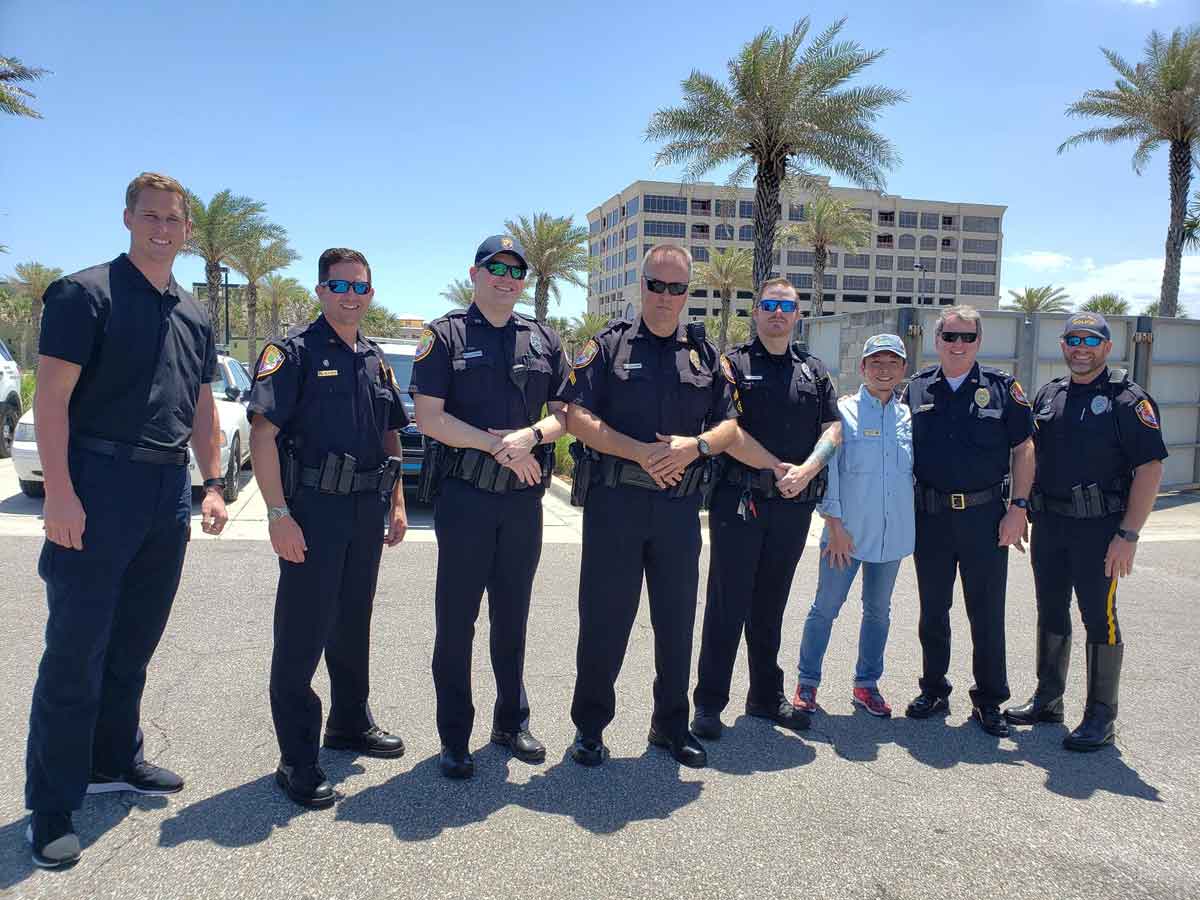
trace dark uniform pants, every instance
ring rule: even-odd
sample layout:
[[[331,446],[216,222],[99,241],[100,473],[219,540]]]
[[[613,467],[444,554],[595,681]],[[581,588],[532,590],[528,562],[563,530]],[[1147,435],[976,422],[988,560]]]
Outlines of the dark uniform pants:
[[[297,564],[281,559],[274,620],[274,644],[270,676],[270,708],[284,763],[295,767],[317,763],[323,706],[310,685],[323,652],[329,676],[332,696],[327,728],[348,733],[361,733],[375,724],[368,707],[369,681],[370,623],[382,549],[387,502],[377,493],[367,492],[345,495],[324,494],[302,487],[288,503],[308,545],[304,562]]]
[[[27,758],[26,806],[34,811],[67,812],[80,808],[91,771],[118,777],[140,758],[143,737],[138,725],[147,667],[165,627],[178,585],[190,529],[190,480],[187,467],[128,462],[74,448],[68,453],[71,478],[86,515],[82,550],[64,548],[47,541],[39,559],[39,573],[47,585],[48,616],[45,647],[33,695]]]
[[[653,724],[658,732],[672,739],[684,739],[688,728],[688,689],[698,584],[698,564],[701,542],[699,523],[700,495],[675,499],[633,486],[606,487],[592,486],[583,515],[583,536],[579,599],[580,629],[577,653],[577,675],[571,716],[583,738],[598,740],[615,715],[615,687],[639,605],[644,572],[654,633],[655,667]]]
[[[1000,500],[964,510],[945,510],[936,514],[917,511],[914,560],[919,588],[919,635],[923,652],[923,676],[920,681],[921,691],[934,696],[949,696],[952,687],[946,677],[949,668],[951,640],[950,615],[956,574],[961,574],[966,610],[972,634],[974,686],[969,694],[976,705],[998,705],[1010,698],[1006,672],[1005,613],[1008,549],[998,545],[999,524],[1006,511]]]
[[[1067,637],[1072,631],[1070,611],[1071,593],[1074,588],[1089,643],[1114,645],[1122,642],[1116,609],[1117,578],[1104,576],[1104,561],[1108,547],[1120,524],[1121,513],[1097,519],[1077,519],[1039,511],[1032,528],[1030,545],[1037,601],[1039,629]]]
[[[455,478],[442,481],[435,504],[435,530],[439,547],[435,604],[436,629],[432,667],[437,703],[437,725],[442,744],[459,753],[467,750],[474,719],[471,684],[473,637],[484,590],[488,593],[491,661],[497,689],[492,728],[509,734],[528,727],[529,707],[523,684],[526,632],[532,588],[542,546],[542,491],[534,489],[498,494],[486,492]]]
[[[710,563],[697,684],[693,696],[696,709],[719,713],[728,703],[732,672],[744,626],[750,677],[749,702],[771,706],[784,698],[782,670],[777,663],[783,618],[794,574],[804,549],[814,505],[787,500],[754,498],[757,516],[744,521],[736,514],[743,489],[725,483],[715,491],[709,515]]]

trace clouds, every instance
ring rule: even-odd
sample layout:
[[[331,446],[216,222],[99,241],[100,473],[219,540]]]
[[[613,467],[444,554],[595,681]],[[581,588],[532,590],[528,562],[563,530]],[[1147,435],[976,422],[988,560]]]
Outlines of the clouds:
[[[1119,0],[1124,5],[1153,8],[1158,6],[1158,0]]]
[[[1072,261],[1072,257],[1064,254],[1048,251],[1036,250],[1009,257],[1005,262],[1020,265],[1038,272],[1046,272],[1057,271],[1068,267]]]
[[[1148,304],[1159,299],[1164,265],[1163,257],[1126,260],[1099,265],[1089,256],[1076,261],[1069,256],[1048,251],[1034,251],[1006,258],[1004,277],[1006,282],[1001,295],[1006,298],[1008,289],[1019,290],[1027,284],[1034,284],[1033,280],[1024,277],[1023,268],[1042,275],[1053,273],[1055,277],[1047,280],[1063,287],[1074,305],[1080,305],[1096,294],[1111,292],[1119,294],[1130,302],[1131,312],[1139,312]],[[1179,304],[1193,315],[1200,315],[1200,256],[1186,254],[1182,260]]]

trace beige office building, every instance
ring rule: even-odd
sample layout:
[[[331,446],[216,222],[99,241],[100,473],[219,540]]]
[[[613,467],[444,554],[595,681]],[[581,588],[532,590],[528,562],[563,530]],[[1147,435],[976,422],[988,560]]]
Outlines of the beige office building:
[[[917,200],[856,188],[828,187],[833,193],[870,216],[873,228],[870,245],[851,255],[836,249],[829,254],[824,280],[824,313],[858,312],[884,305],[952,305],[964,303],[983,308],[998,308],[1004,206]],[[590,254],[599,261],[589,281],[587,311],[611,317],[632,316],[641,304],[641,264],[645,251],[655,244],[670,243],[687,247],[698,262],[708,260],[713,252],[727,248],[754,248],[754,191],[703,182],[685,184],[639,180],[588,213]],[[795,247],[776,252],[772,275],[784,275],[796,286],[805,315],[811,302],[812,250]],[[693,284],[686,311],[691,321],[718,313],[719,303],[713,292]],[[809,196],[781,196],[781,223],[804,222]],[[753,294],[739,291],[734,307],[737,315],[748,315]]]

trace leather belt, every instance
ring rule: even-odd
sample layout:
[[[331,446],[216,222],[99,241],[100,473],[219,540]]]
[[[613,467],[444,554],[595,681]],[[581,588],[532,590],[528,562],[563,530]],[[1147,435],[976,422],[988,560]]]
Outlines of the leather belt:
[[[915,492],[916,506],[919,511],[935,513],[948,509],[959,511],[989,503],[1006,495],[1008,490],[1007,480],[983,490],[974,492],[942,492],[918,483]]]
[[[71,445],[107,456],[136,462],[160,465],[187,466],[188,462],[188,453],[187,449],[173,450],[156,450],[97,438],[75,435],[71,435],[69,441]]]
[[[723,481],[751,491],[767,499],[784,499],[790,502],[819,502],[823,497],[827,487],[828,477],[826,469],[822,469],[796,497],[785,498],[779,493],[775,473],[766,469],[753,469],[735,460],[728,460]]]
[[[501,465],[489,454],[474,448],[451,448],[452,455],[444,476],[465,481],[474,487],[490,493],[500,494],[536,488],[546,483],[548,475],[548,465],[551,461],[552,445],[546,444],[535,448],[532,452],[542,468],[543,478],[533,485],[526,484],[510,469]]]
[[[599,482],[611,487],[620,485],[629,486],[661,493],[673,498],[686,497],[699,491],[704,481],[708,461],[703,459],[694,462],[685,469],[681,480],[678,484],[665,488],[660,487],[650,474],[635,462],[607,454],[600,454]]]
[[[378,469],[354,474],[350,480],[348,490],[337,490],[323,492],[345,495],[353,493],[378,491],[381,485],[386,466]],[[321,478],[321,469],[317,467],[305,467],[300,469],[299,478],[299,485],[306,487],[315,488],[319,486]]]
[[[1030,497],[1030,507],[1035,512],[1046,511],[1057,515],[1078,519],[1090,519],[1101,518],[1125,511],[1127,504],[1127,498],[1125,493],[1101,490],[1097,484],[1073,486],[1071,499],[1051,497],[1035,488]]]

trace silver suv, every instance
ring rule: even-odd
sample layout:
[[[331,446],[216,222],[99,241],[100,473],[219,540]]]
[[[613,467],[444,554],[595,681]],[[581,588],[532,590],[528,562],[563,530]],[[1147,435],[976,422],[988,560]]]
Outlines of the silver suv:
[[[17,424],[22,414],[21,391],[21,372],[12,354],[6,344],[0,339],[0,458],[10,458],[12,451],[12,445]]]

